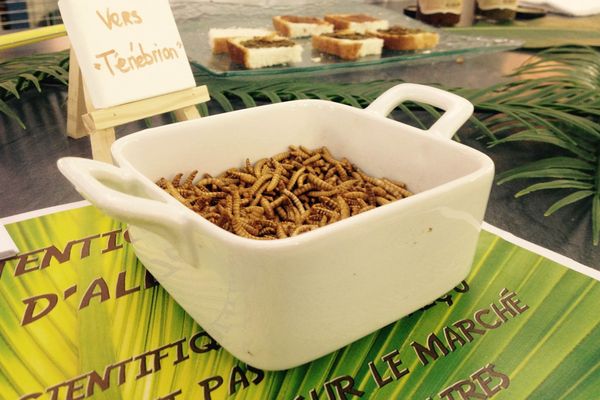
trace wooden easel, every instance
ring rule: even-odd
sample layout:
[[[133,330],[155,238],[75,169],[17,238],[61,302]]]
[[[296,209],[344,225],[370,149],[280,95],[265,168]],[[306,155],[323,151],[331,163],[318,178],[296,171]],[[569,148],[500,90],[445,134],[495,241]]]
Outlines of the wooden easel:
[[[204,85],[103,109],[95,109],[86,96],[84,84],[75,53],[71,48],[70,55],[69,80],[67,110],[67,135],[77,139],[89,135],[91,144],[93,159],[106,162],[112,163],[110,148],[115,139],[115,127],[134,121],[168,112],[174,112],[176,119],[180,121],[201,118],[196,105],[210,100],[207,87]]]

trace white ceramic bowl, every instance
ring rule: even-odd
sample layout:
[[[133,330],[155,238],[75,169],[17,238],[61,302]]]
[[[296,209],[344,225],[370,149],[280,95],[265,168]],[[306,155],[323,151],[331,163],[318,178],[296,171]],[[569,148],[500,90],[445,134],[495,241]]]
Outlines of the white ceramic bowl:
[[[253,108],[145,130],[117,140],[111,150],[118,167],[86,159],[65,158],[58,161],[59,168],[85,198],[110,215],[128,223],[135,253],[160,283],[206,331],[237,358],[256,367],[268,370],[286,369],[316,359],[382,327],[431,302],[461,281],[469,272],[493,178],[493,163],[486,155],[449,139],[472,113],[472,104],[456,95],[428,86],[401,84],[384,93],[365,110],[321,100],[300,100]],[[404,180],[415,195],[295,237],[268,241],[261,241],[235,236],[197,215],[154,184],[157,179],[196,169],[216,175],[228,168],[241,165],[247,157],[254,161],[282,152],[289,145],[303,145],[311,149],[326,145],[335,157],[346,157],[372,176]],[[403,100],[415,100],[447,110],[427,132],[386,118],[388,113]]]

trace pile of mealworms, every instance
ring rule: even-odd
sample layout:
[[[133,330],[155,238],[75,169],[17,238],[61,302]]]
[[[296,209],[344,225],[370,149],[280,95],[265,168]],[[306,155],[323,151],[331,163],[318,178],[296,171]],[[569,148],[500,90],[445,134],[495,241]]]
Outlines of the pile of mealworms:
[[[243,167],[229,169],[217,177],[205,174],[196,182],[198,171],[192,171],[185,179],[181,172],[171,180],[161,178],[155,183],[189,208],[220,227],[243,237],[255,239],[279,239],[297,235],[372,209],[411,195],[403,182],[368,176],[345,158],[339,160],[333,157],[325,146],[312,151],[303,146],[289,146],[288,150],[269,158],[263,158],[252,164],[247,158]]]

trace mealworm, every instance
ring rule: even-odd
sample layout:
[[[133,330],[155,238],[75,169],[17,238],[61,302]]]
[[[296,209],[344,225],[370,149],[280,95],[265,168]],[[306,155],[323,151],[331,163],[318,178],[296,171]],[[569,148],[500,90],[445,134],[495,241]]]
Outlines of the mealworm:
[[[288,216],[285,210],[281,207],[277,207],[276,209],[275,207],[275,211],[281,220],[287,220]]]
[[[381,206],[390,203],[390,200],[389,200],[384,197],[377,197],[375,198],[377,205]]]
[[[300,176],[306,169],[303,165],[302,167],[294,172],[288,182],[286,189],[288,190],[292,190],[297,181]]]
[[[264,236],[269,235],[276,236],[277,234],[277,230],[274,228],[269,226],[265,226],[267,227],[263,227],[259,232],[257,232],[256,236]]]
[[[340,218],[343,219],[348,218],[350,215],[350,209],[347,203],[342,196],[338,195],[337,194],[336,199],[337,203],[339,207],[340,213]]]
[[[287,196],[292,202],[301,214],[305,211],[304,207],[302,203],[295,194],[290,191],[286,189],[283,189],[283,194]]]
[[[320,203],[324,205],[330,209],[337,210],[338,210],[340,206],[339,205],[337,201],[332,199],[332,198],[320,196],[319,199]]]
[[[260,199],[262,198],[262,194],[266,189],[267,185],[268,187],[268,182],[264,182],[261,186],[257,191],[253,193],[249,192],[249,191],[244,193],[250,197],[254,197],[250,204],[251,206],[255,206],[259,204]]]
[[[174,197],[179,201],[185,204],[186,200],[179,192],[175,187],[172,182],[166,181],[166,191]]]
[[[183,185],[185,187],[192,186],[193,181],[195,178],[198,172],[198,170],[193,170],[186,179]]]
[[[281,239],[284,238],[288,237],[288,235],[285,230],[282,224],[280,223],[278,223],[276,228],[276,232],[277,238]]]
[[[271,207],[277,207],[281,205],[283,203],[287,201],[288,201],[288,197],[284,195],[282,195],[278,197],[270,203]]]
[[[274,209],[269,201],[267,200],[263,197],[262,199],[261,197],[260,203],[264,211],[265,215],[269,218],[274,218],[275,214]]]
[[[271,158],[276,161],[280,161],[289,157],[290,153],[289,151],[284,151],[286,152],[282,152],[272,157]]]
[[[328,217],[330,219],[338,219],[340,215],[336,212],[318,205],[312,208],[312,211],[319,215]]]
[[[406,183],[400,181],[392,180],[388,178],[382,178],[382,180],[398,187],[404,189],[406,189]]]
[[[312,230],[317,228],[319,226],[317,225],[312,224],[310,225],[302,225],[295,228],[292,233],[291,236],[296,236],[302,233],[304,233]]]
[[[266,175],[259,176],[255,183],[248,189],[248,194],[249,192],[250,197],[254,195],[256,191],[260,188],[263,183],[269,180],[272,176],[272,174],[264,174]]]
[[[303,194],[312,190],[316,189],[316,186],[313,184],[308,183],[310,184],[303,185],[296,188],[293,192],[296,196],[299,196]]]
[[[176,174],[174,178],[173,178],[171,182],[173,186],[178,187],[176,186],[180,186],[180,182],[183,175],[183,173],[180,173]]]
[[[329,191],[334,190],[334,186],[324,181],[314,174],[308,174],[308,178],[309,182],[313,183],[318,189],[325,190]]]
[[[315,153],[314,151],[309,149],[302,145],[300,145],[299,148],[301,151],[310,157],[311,156]]]
[[[255,163],[253,170],[255,176],[258,177],[262,174],[262,170],[264,165],[268,160],[265,158],[263,158]]]
[[[319,154],[317,153],[303,161],[302,164],[305,165],[309,165],[313,163],[321,158],[321,154]]]
[[[235,170],[230,170],[232,171],[228,171],[228,174],[232,175],[240,179],[240,181],[251,184],[253,184],[257,179],[253,174],[247,173]]]
[[[368,205],[362,208],[357,211],[357,214],[363,213],[364,212],[375,208],[377,206],[372,205]]]

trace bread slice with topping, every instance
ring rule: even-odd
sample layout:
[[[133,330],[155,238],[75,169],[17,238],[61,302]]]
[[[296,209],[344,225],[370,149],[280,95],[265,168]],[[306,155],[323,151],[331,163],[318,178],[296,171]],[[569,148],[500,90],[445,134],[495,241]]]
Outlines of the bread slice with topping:
[[[275,35],[270,35],[261,37],[245,38],[234,38],[227,41],[229,54],[233,62],[241,64],[248,69],[253,69],[266,67],[275,65],[299,62],[302,60],[303,47],[288,38]]]
[[[293,38],[309,37],[310,36],[333,32],[334,28],[333,24],[319,18],[307,16],[284,15],[280,16],[274,16],[272,19],[273,24],[278,34],[288,37]]]
[[[380,29],[369,32],[373,35],[384,40],[384,48],[392,50],[414,50],[434,48],[439,42],[439,34],[434,32],[425,31],[418,29],[407,28],[400,26],[393,26],[387,29]]]
[[[380,29],[386,29],[390,26],[388,20],[376,18],[366,14],[328,14],[323,18],[327,21],[333,24],[336,30],[351,30],[360,33],[364,33],[368,31],[374,31]]]
[[[381,54],[384,41],[371,34],[365,33],[359,33],[349,30],[343,30],[311,37],[313,48],[322,52],[334,55],[346,60],[355,60],[370,55],[379,55]]]
[[[231,27],[229,28],[211,28],[208,33],[211,50],[213,54],[220,54],[228,52],[227,40],[235,37],[250,38],[257,36],[264,36],[276,33],[267,29],[257,28],[251,28]]]

